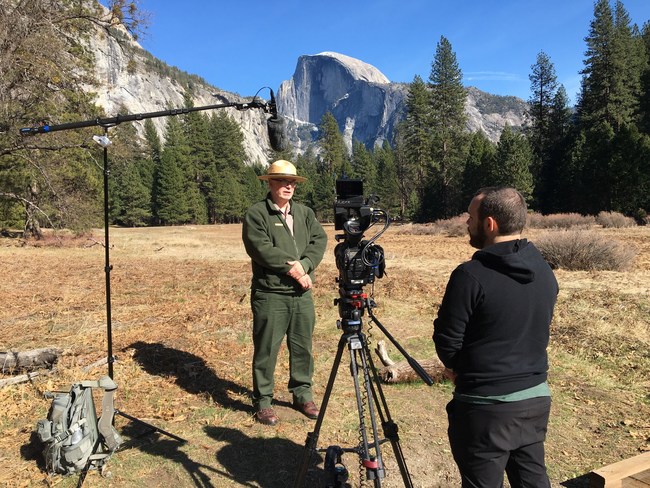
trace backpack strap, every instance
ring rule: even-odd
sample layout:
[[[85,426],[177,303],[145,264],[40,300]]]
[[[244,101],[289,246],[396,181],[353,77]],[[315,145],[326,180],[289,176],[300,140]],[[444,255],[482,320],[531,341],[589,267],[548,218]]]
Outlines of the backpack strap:
[[[107,448],[111,453],[115,451],[123,441],[113,426],[113,421],[115,413],[113,399],[117,386],[110,376],[105,376],[96,381],[83,381],[81,386],[93,388],[100,388],[104,390],[104,395],[102,401],[102,408],[101,415],[98,421],[98,430],[103,437]]]

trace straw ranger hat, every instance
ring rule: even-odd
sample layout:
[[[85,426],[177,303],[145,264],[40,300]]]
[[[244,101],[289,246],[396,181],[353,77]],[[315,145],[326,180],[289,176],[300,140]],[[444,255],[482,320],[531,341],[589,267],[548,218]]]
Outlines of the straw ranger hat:
[[[286,179],[293,180],[300,183],[306,181],[305,177],[298,176],[295,166],[291,162],[284,160],[278,160],[269,165],[266,175],[258,176],[258,179],[267,181],[273,179]]]

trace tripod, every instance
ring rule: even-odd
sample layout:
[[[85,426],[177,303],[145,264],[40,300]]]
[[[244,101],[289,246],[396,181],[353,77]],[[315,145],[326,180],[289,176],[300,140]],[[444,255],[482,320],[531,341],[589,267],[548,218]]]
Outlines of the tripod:
[[[337,325],[343,330],[314,430],[308,434],[299,471],[294,483],[294,488],[303,488],[312,453],[323,450],[317,448],[318,439],[340,363],[345,349],[349,350],[350,362],[350,370],[353,380],[359,420],[360,444],[353,448],[341,448],[337,446],[331,446],[324,451],[327,453],[325,465],[331,477],[328,488],[346,488],[347,474],[337,467],[344,452],[353,452],[358,455],[361,467],[365,469],[366,478],[373,481],[375,487],[381,487],[381,481],[386,475],[380,446],[388,441],[392,446],[405,487],[412,488],[413,484],[403,454],[399,440],[398,427],[392,419],[369,348],[366,336],[362,331],[362,323],[361,316],[365,308],[372,320],[408,360],[410,364],[429,386],[434,383],[418,363],[409,356],[372,313],[374,302],[364,294],[352,295],[354,302],[360,305],[360,309],[354,310],[354,317],[339,320]],[[384,438],[380,439],[376,418],[380,420]],[[366,423],[366,416],[370,421],[370,433]],[[364,405],[364,395],[368,402]]]

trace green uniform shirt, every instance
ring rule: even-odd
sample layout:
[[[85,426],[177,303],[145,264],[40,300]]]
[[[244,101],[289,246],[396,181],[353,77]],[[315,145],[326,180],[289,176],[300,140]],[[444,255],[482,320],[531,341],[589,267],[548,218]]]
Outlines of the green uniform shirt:
[[[293,236],[281,214],[274,204],[269,194],[266,199],[251,206],[245,216],[242,233],[243,243],[248,254],[251,258],[253,275],[251,289],[288,294],[303,292],[297,281],[287,275],[290,268],[288,261],[300,261],[306,273],[310,274],[314,282],[313,272],[323,258],[327,243],[327,237],[322,227],[309,207],[291,201],[291,213],[293,217]]]

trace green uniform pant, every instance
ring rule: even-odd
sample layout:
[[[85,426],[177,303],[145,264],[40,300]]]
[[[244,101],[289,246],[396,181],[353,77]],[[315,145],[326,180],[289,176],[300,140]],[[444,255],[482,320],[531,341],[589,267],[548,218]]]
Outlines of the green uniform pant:
[[[301,295],[286,295],[253,290],[251,296],[251,303],[253,315],[253,335],[254,351],[252,368],[253,372],[253,404],[257,410],[271,407],[274,387],[274,375],[278,353],[285,336],[289,354],[289,363],[290,375],[288,387],[295,401],[302,403],[314,400],[311,389],[313,370],[312,339],[315,322],[315,312],[311,290]]]

